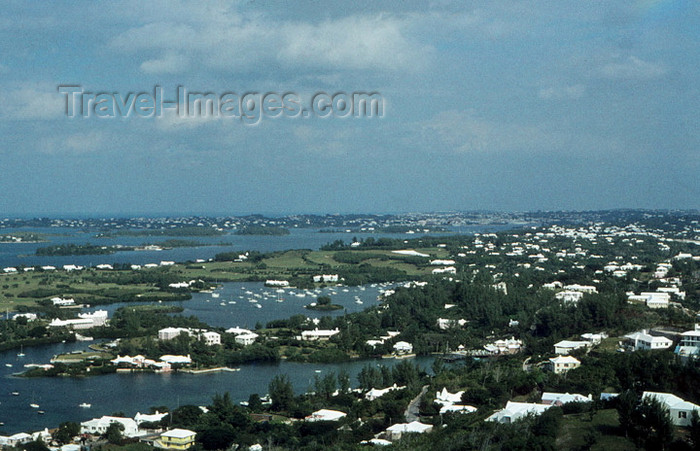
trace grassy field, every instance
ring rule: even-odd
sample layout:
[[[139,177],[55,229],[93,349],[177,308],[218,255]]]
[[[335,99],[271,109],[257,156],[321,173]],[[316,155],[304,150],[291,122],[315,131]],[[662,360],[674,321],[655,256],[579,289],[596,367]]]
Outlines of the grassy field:
[[[347,252],[360,255],[365,254],[368,259],[358,258],[359,264],[338,262],[333,258],[336,252],[331,251],[292,250],[270,255],[258,262],[207,262],[199,264],[178,264],[167,268],[143,269],[139,271],[161,271],[175,276],[181,281],[202,279],[212,283],[272,279],[288,279],[292,277],[309,277],[314,274],[333,273],[361,264],[377,268],[390,268],[402,271],[411,277],[420,277],[432,273],[427,258],[421,259],[399,255],[387,250],[352,250]],[[117,276],[139,275],[138,271],[98,271],[93,268],[82,271],[66,272],[61,270],[51,271],[35,271],[0,275],[0,310],[15,311],[20,305],[29,306],[56,296],[74,298],[78,304],[96,304],[129,298],[141,298],[145,301],[166,301],[177,298],[176,294],[160,290],[155,284],[118,282]],[[446,257],[447,251],[440,248],[418,249],[434,258]]]
[[[589,413],[565,415],[562,426],[557,437],[556,444],[558,449],[586,449],[602,451],[612,451],[637,450],[636,446],[629,440],[619,433],[619,424],[616,409],[605,409],[594,413],[592,420]]]

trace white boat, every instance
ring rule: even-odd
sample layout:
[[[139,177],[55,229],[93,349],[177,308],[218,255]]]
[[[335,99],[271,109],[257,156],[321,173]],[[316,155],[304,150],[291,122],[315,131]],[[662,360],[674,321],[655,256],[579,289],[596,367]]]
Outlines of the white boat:
[[[354,302],[357,304],[363,304],[363,301],[359,299],[358,299]]]
[[[21,344],[20,352],[18,354],[17,352],[17,357],[23,357],[26,355],[23,352],[23,348]]]
[[[31,403],[30,406],[31,408],[38,409],[40,406],[39,405],[35,403]]]
[[[13,365],[9,363],[6,363],[5,366],[8,367],[12,367]]]
[[[89,403],[82,403],[78,405],[80,406],[78,407],[85,408],[91,408],[91,404]]]
[[[212,298],[219,298],[220,296],[220,294],[218,293],[212,293]]]
[[[261,308],[263,307],[259,304],[254,305],[257,307],[255,308]]]
[[[14,391],[10,393],[12,394],[11,395],[15,396],[19,396],[20,393],[18,391]]]

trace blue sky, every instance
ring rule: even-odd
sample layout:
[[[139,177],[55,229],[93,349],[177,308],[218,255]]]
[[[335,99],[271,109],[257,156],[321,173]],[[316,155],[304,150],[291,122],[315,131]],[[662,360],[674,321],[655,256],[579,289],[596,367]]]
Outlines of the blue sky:
[[[38,2],[6,1],[0,26],[0,215],[141,214],[184,213],[320,213],[467,210],[574,210],[620,208],[700,208],[700,10],[697,2],[676,0],[561,2],[378,1],[247,1],[235,2],[71,2],[51,9]],[[293,92],[308,100],[317,92],[379,92],[386,103],[383,118],[263,117],[255,126],[225,117],[97,118],[67,117],[59,85],[81,85],[85,91],[126,94],[152,90],[158,84],[171,99],[179,86],[212,93]]]

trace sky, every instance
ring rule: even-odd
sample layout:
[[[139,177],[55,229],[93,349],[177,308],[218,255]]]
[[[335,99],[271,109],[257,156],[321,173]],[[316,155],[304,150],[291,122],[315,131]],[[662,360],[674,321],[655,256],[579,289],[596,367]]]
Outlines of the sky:
[[[0,27],[0,216],[199,214],[382,213],[481,210],[507,211],[612,209],[617,208],[700,209],[700,3],[690,0],[560,1],[393,1],[249,0],[236,2],[140,1],[103,2],[77,1],[47,9],[42,2],[4,1]],[[179,92],[210,93],[212,110],[149,108],[158,88],[164,101],[177,103]],[[352,101],[354,93],[373,93],[381,106],[369,117]],[[336,102],[321,109],[323,99]]]

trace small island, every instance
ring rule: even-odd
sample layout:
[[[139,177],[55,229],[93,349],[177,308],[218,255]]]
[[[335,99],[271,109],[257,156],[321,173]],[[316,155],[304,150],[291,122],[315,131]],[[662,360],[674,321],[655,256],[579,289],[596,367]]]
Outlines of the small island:
[[[339,310],[344,308],[343,306],[336,304],[332,304],[330,296],[321,296],[317,298],[317,302],[312,303],[305,306],[305,308],[310,310],[327,311]]]
[[[91,255],[110,255],[117,252],[134,251],[157,251],[170,250],[174,248],[193,247],[198,247],[216,245],[225,246],[231,244],[223,242],[218,244],[210,244],[192,240],[170,239],[159,243],[145,243],[139,246],[134,246],[114,245],[110,246],[94,245],[89,243],[83,244],[65,244],[55,245],[37,248],[35,252],[35,256],[68,256]]]
[[[290,231],[284,227],[274,226],[250,225],[238,229],[235,233],[237,235],[253,235],[274,236],[278,236],[289,235]]]

